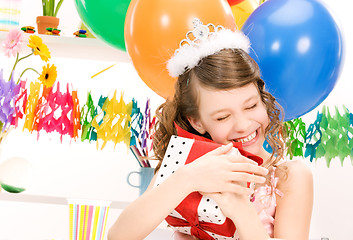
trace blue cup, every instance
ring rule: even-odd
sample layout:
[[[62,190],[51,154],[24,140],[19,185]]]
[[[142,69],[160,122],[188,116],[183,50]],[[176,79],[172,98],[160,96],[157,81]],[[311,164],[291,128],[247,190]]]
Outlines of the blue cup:
[[[154,175],[154,168],[144,167],[146,168],[140,168],[139,171],[134,171],[130,172],[127,176],[127,183],[131,186],[137,188],[139,188],[139,194],[140,196],[145,192],[151,181]],[[131,180],[131,176],[137,174],[139,179],[138,181],[140,183],[137,185],[132,183]]]

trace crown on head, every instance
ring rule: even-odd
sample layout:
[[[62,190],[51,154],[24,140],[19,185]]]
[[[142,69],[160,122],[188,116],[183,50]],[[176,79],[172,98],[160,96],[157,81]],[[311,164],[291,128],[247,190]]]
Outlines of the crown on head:
[[[241,31],[232,31],[220,25],[216,26],[211,23],[204,25],[198,18],[193,19],[194,30],[187,32],[186,38],[181,41],[178,48],[167,64],[167,68],[171,77],[177,77],[186,71],[195,67],[199,62],[203,58],[216,53],[223,49],[241,49],[248,53],[250,48],[250,41]]]

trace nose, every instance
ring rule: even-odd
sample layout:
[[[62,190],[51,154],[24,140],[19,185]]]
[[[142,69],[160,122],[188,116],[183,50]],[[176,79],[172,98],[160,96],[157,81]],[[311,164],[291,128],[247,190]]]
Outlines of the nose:
[[[251,123],[249,119],[244,115],[238,115],[234,117],[234,121],[233,128],[236,132],[241,133],[246,133],[249,128]]]

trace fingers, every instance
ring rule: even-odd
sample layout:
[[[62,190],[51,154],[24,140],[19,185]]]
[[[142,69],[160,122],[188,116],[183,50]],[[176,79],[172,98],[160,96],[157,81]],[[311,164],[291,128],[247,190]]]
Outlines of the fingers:
[[[253,194],[254,192],[254,190],[250,188],[237,184],[239,183],[233,182],[229,182],[228,184],[224,185],[222,189],[220,189],[220,192],[204,192],[200,191],[199,193],[203,195],[204,196],[212,198],[216,201],[217,201],[216,199],[217,197],[221,197],[223,193],[234,193],[236,194],[249,196]]]
[[[262,176],[259,176],[243,172],[231,172],[233,173],[229,173],[228,176],[229,181],[236,182],[243,182],[260,183],[264,183],[266,180],[266,178]]]
[[[231,143],[230,143],[226,145],[223,145],[205,154],[205,156],[208,155],[223,155],[228,153],[232,148],[233,144]]]
[[[229,166],[229,170],[233,172],[244,172],[258,175],[265,176],[268,174],[268,169],[267,169],[263,167],[252,164],[246,163],[230,163]]]
[[[231,154],[227,156],[227,158],[230,162],[241,163],[239,162],[246,163],[247,163],[258,166],[258,163],[240,154]]]
[[[240,154],[235,156],[231,155],[227,156],[228,161],[230,162],[229,167],[230,170],[234,172],[244,172],[258,175],[265,176],[268,174],[268,169],[260,166],[258,166],[257,162],[254,161]]]
[[[227,184],[226,188],[224,192],[229,192],[238,194],[243,195],[250,195],[254,193],[254,190],[250,188],[245,187],[233,182],[229,182],[231,183]]]

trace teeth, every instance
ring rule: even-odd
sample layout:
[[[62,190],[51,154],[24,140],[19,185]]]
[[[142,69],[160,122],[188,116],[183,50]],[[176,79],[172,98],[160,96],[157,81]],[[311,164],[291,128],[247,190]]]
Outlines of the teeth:
[[[256,131],[250,135],[249,136],[245,138],[238,139],[236,140],[242,143],[245,143],[250,141],[256,137]]]

